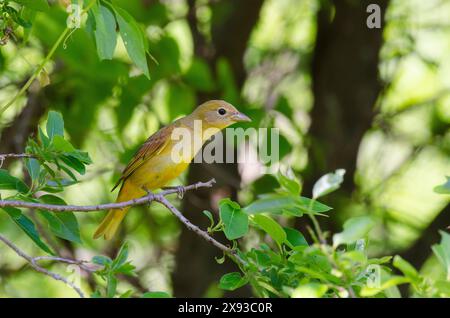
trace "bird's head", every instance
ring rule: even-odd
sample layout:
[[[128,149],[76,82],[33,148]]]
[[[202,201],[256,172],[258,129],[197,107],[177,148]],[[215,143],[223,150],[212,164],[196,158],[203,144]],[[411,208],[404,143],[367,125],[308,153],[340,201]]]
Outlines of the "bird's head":
[[[247,116],[240,112],[232,105],[222,100],[210,100],[200,105],[193,113],[194,117],[203,121],[204,124],[211,127],[222,129],[227,127],[235,123],[240,122],[249,122],[252,120]]]

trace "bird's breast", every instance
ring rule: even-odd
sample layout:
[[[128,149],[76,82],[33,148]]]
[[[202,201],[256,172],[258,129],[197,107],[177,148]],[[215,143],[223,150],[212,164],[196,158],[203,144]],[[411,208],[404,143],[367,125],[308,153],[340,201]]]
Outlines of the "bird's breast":
[[[205,141],[214,134],[210,132],[205,132],[202,130],[194,130],[186,128],[174,131],[171,135],[169,144],[157,155],[146,160],[143,165],[136,170],[130,178],[133,183],[139,186],[143,186],[150,190],[160,188],[166,185],[172,180],[176,178],[189,167],[188,166],[195,156],[201,149]]]

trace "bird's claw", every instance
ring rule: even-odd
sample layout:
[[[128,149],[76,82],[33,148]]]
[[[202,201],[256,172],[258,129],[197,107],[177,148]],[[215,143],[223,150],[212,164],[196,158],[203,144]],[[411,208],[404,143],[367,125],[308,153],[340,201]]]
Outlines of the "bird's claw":
[[[183,199],[184,195],[186,191],[184,187],[182,186],[177,186],[176,188],[178,197],[180,200]]]
[[[184,196],[186,192],[186,190],[184,186],[178,185],[180,186],[176,186],[164,187],[161,189],[166,190],[175,190],[179,199],[183,199]]]
[[[147,196],[154,194],[148,189],[149,188],[144,187],[141,188],[146,192]],[[151,201],[149,201],[148,204],[149,208],[151,204]]]

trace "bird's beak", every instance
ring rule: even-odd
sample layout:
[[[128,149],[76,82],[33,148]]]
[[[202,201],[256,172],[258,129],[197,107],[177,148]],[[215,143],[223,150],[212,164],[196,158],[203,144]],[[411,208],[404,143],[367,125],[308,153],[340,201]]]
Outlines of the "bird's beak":
[[[251,119],[246,115],[242,113],[238,112],[238,113],[232,115],[232,120],[236,122],[251,122]]]

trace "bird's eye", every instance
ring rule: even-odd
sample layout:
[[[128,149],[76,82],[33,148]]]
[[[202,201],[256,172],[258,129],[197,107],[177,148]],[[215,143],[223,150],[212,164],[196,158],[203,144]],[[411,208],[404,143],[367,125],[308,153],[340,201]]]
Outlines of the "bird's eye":
[[[226,110],[224,108],[220,108],[219,107],[218,112],[220,115],[225,115],[226,114]]]

